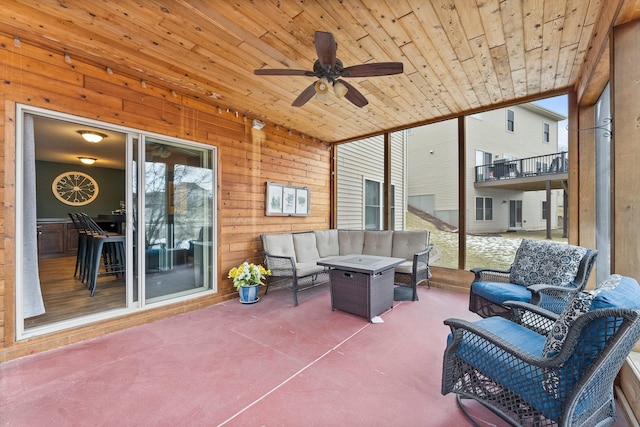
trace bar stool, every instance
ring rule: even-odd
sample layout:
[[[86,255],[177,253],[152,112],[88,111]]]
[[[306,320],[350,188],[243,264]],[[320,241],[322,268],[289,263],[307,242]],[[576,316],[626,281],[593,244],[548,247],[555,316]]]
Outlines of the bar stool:
[[[80,214],[76,213],[69,212],[68,214],[78,234],[78,243],[77,248],[76,261],[74,273],[74,277],[82,276],[83,271],[86,263],[88,234],[90,234],[90,230],[87,230],[82,223],[80,219]]]
[[[97,279],[100,274],[114,274],[117,276],[125,272],[125,260],[126,256],[125,245],[126,241],[124,235],[114,235],[106,233],[93,219],[82,213],[82,220],[92,232],[88,235],[87,244],[88,254],[84,277],[86,280],[86,286],[90,291],[92,296],[94,296],[97,284]],[[104,268],[103,272],[100,271],[101,257]]]

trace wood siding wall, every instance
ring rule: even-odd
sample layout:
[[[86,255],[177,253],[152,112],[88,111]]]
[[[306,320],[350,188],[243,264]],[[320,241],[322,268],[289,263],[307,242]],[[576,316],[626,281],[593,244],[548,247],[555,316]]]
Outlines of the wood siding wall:
[[[219,112],[216,105],[182,94],[173,94],[170,90],[148,84],[144,88],[139,79],[108,73],[106,69],[72,59],[71,64],[65,63],[63,52],[54,52],[22,42],[21,47],[16,47],[12,39],[0,36],[0,70],[3,88],[0,97],[0,152],[4,166],[0,171],[0,192],[5,208],[0,214],[0,294],[0,362],[84,339],[219,302],[234,297],[235,292],[226,273],[232,266],[244,260],[261,261],[260,233],[328,228],[330,212],[330,146],[289,130],[268,125],[259,132],[251,127],[251,116],[246,119],[224,109]],[[88,326],[31,339],[26,342],[15,342],[14,314],[15,288],[14,260],[15,174],[15,103],[20,103],[137,129],[195,141],[218,147],[218,212],[218,286],[216,295],[146,311]],[[310,187],[311,214],[307,217],[265,217],[265,185],[267,181]]]

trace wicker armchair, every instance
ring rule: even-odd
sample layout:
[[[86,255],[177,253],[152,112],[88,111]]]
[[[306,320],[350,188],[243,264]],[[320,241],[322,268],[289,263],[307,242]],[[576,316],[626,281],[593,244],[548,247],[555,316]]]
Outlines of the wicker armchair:
[[[475,274],[470,291],[469,310],[476,313],[482,317],[499,316],[510,318],[511,314],[504,302],[509,301],[528,302],[542,307],[555,313],[561,313],[575,293],[584,289],[596,259],[597,251],[586,248],[551,241],[524,239],[516,253],[514,261],[509,270],[501,270],[486,268],[478,268],[470,270]]]
[[[498,316],[482,319],[473,323],[456,319],[445,320],[452,330],[444,356],[441,394],[456,393],[459,406],[474,425],[475,423],[466,410],[462,399],[474,399],[514,426],[527,425],[543,426],[552,425],[568,426],[609,425],[616,417],[613,390],[613,382],[624,361],[640,337],[640,287],[634,279],[615,275],[595,290],[576,294],[564,312],[559,315],[527,303],[510,303],[515,322]],[[554,326],[545,336],[549,324]]]

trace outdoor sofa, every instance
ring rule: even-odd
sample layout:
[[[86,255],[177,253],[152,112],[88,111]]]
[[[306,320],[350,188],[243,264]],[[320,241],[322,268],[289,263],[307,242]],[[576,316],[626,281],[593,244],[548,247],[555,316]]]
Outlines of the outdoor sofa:
[[[267,293],[269,286],[283,286],[291,289],[295,306],[298,305],[298,292],[328,282],[329,278],[329,268],[317,265],[317,262],[338,256],[353,255],[371,255],[402,258],[407,260],[395,268],[394,281],[395,285],[412,288],[412,301],[418,300],[417,287],[419,283],[430,280],[429,253],[433,247],[429,242],[429,231],[383,231],[330,229],[301,232],[260,235],[264,251],[265,267],[272,271],[267,280]]]

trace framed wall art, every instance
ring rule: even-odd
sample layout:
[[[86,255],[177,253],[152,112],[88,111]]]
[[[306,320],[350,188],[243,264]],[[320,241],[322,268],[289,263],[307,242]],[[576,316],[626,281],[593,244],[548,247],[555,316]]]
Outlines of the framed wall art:
[[[309,200],[310,192],[307,187],[300,187],[282,184],[266,182],[266,216],[308,216],[310,211],[310,204]]]

